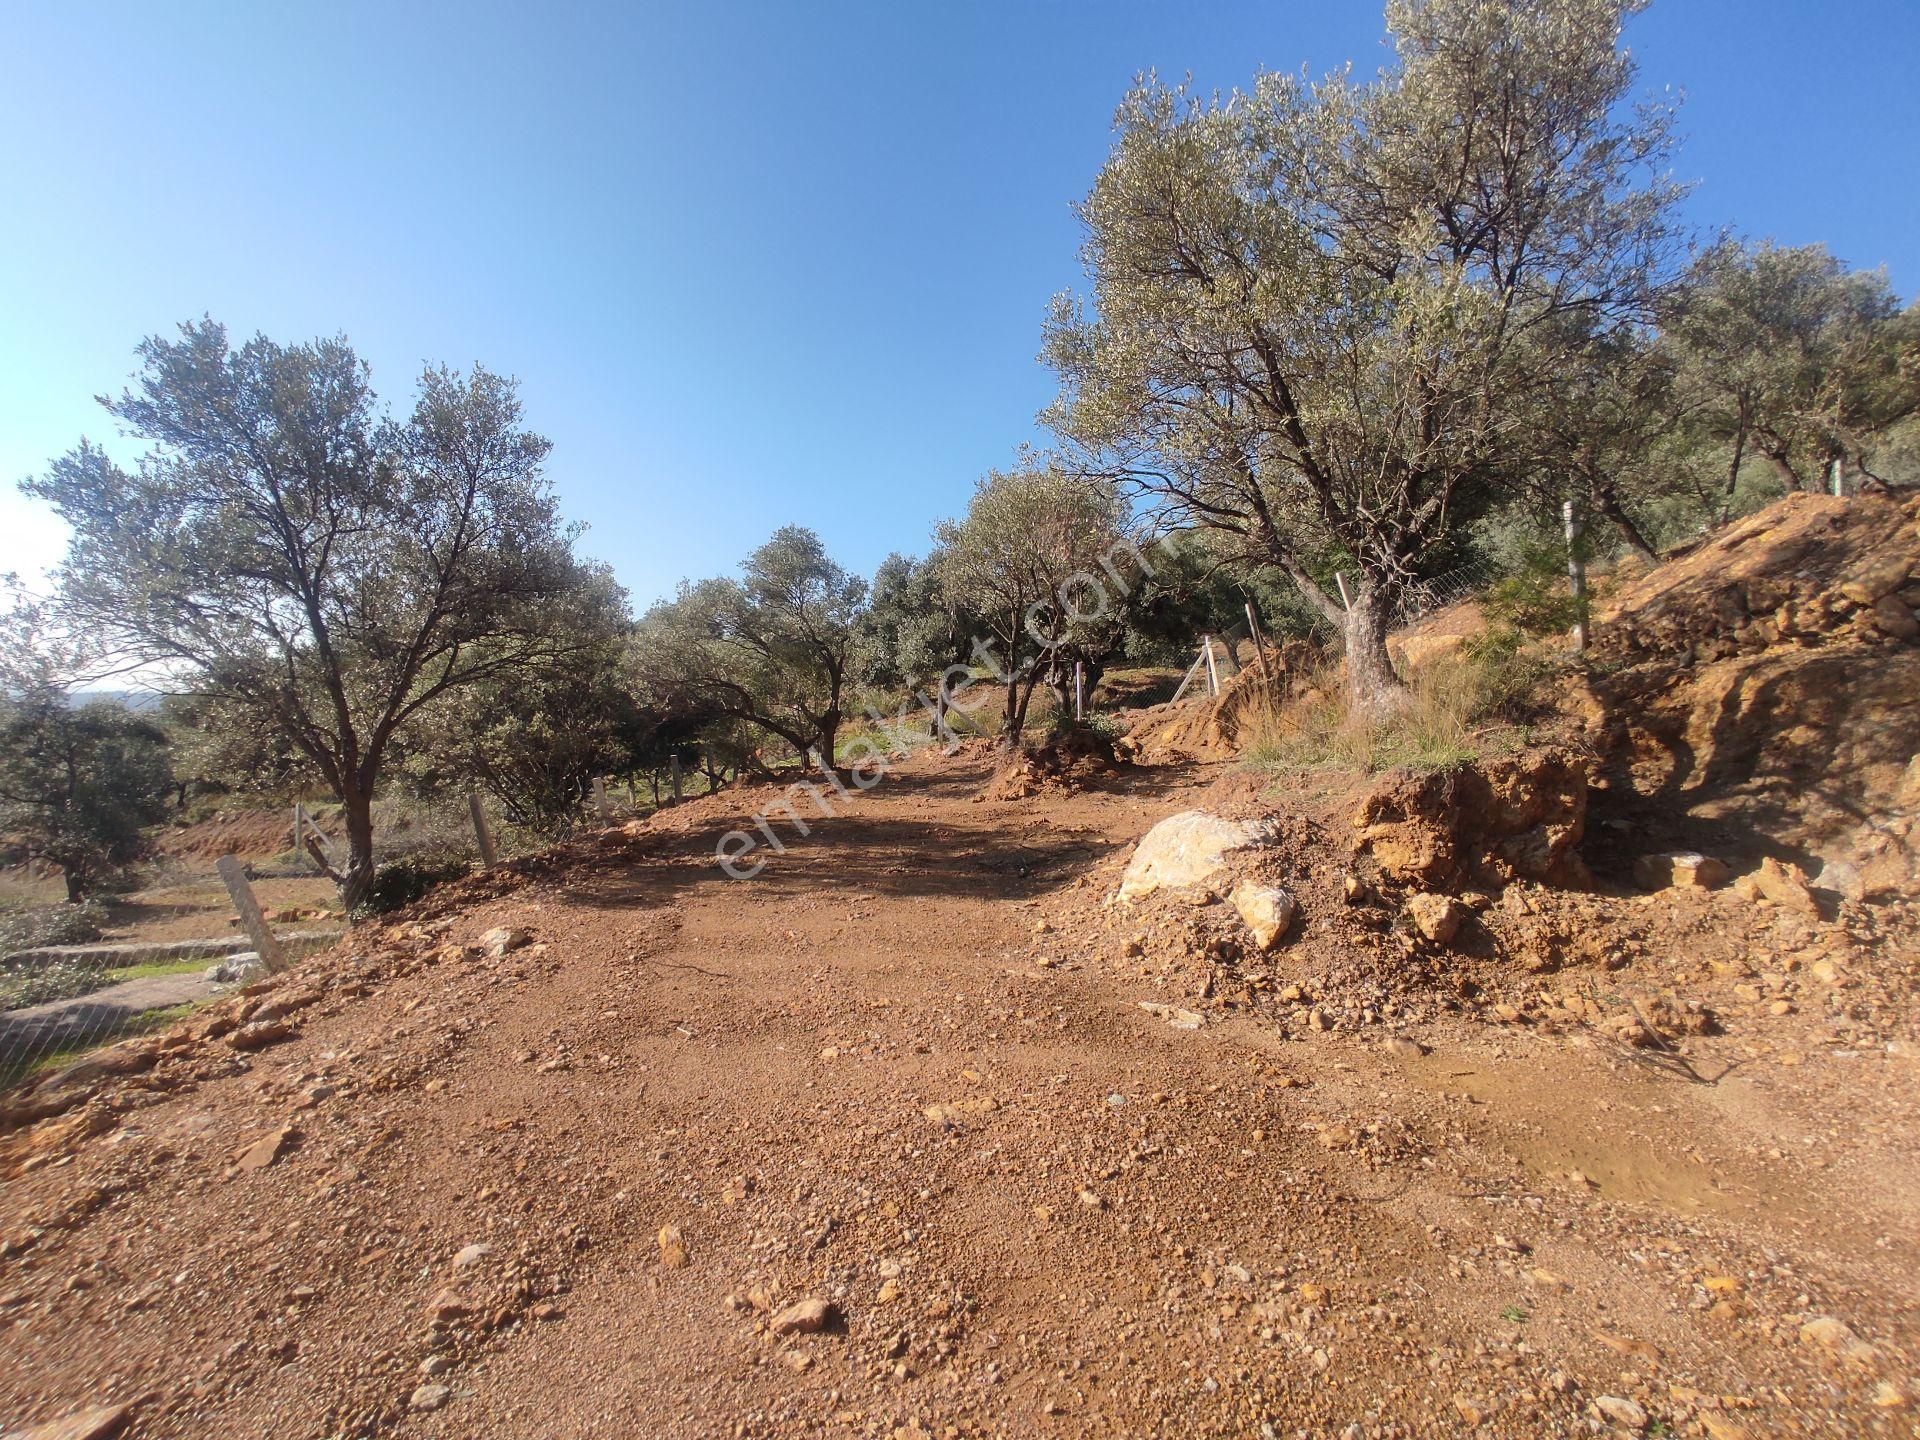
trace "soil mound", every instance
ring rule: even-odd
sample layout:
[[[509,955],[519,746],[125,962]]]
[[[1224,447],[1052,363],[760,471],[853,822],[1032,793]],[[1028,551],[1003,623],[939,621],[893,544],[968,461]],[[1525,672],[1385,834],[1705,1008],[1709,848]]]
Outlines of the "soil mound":
[[[1354,816],[1355,851],[1370,852],[1382,874],[1395,881],[1446,889],[1473,878],[1502,883],[1516,877],[1579,886],[1587,877],[1576,848],[1584,836],[1588,798],[1587,762],[1571,751],[1555,747],[1424,773],[1392,771],[1364,796]]]
[[[1091,781],[1117,773],[1127,762],[1117,752],[1115,743],[1100,731],[1084,727],[1073,729],[1035,749],[1016,749],[1005,757],[980,794],[983,799],[1010,801],[1030,798],[1046,790],[1075,790]]]
[[[1589,679],[1575,699],[1600,758],[1596,782],[1606,791],[1596,805],[1601,834],[1631,839],[1633,852],[1674,845],[1749,861],[1767,856],[1801,865],[1824,887],[1854,897],[1910,892],[1916,878],[1915,811],[1920,799],[1920,618],[1919,501],[1796,495],[1747,518],[1687,555],[1663,564],[1620,591],[1596,621]]]
[[[1270,654],[1267,663],[1253,663],[1223,683],[1218,697],[1201,694],[1123,715],[1129,729],[1121,745],[1122,752],[1147,761],[1235,759],[1263,717],[1308,693],[1326,661],[1322,651],[1307,642],[1292,640]]]

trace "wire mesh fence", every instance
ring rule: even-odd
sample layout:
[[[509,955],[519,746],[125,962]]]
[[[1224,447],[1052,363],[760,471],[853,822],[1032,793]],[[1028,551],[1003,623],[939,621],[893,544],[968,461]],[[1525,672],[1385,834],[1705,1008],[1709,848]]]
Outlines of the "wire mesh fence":
[[[1403,628],[1436,611],[1485,592],[1500,575],[1493,565],[1484,561],[1472,561],[1440,575],[1414,581],[1402,590],[1396,609],[1396,627]]]
[[[161,942],[132,942],[37,947],[15,951],[0,961],[0,1087],[13,1084],[56,1063],[116,1039],[165,1025],[256,975],[260,959],[244,936]],[[278,937],[288,954],[305,954],[333,943],[341,932],[333,927],[285,932]]]

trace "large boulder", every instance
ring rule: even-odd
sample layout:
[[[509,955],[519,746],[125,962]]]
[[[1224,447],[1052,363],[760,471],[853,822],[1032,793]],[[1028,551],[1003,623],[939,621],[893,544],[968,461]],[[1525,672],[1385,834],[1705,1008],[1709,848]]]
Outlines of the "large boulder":
[[[1259,823],[1228,820],[1199,810],[1178,813],[1155,824],[1139,843],[1121,881],[1119,897],[1124,900],[1138,899],[1163,888],[1180,888],[1205,883],[1225,869],[1227,856],[1234,852],[1270,842],[1269,828]]]
[[[1355,852],[1369,852],[1389,880],[1435,888],[1453,887],[1477,872],[1563,883],[1582,883],[1586,873],[1575,849],[1583,836],[1587,809],[1586,760],[1567,749],[1547,748],[1434,772],[1391,771],[1364,797],[1353,818]]]

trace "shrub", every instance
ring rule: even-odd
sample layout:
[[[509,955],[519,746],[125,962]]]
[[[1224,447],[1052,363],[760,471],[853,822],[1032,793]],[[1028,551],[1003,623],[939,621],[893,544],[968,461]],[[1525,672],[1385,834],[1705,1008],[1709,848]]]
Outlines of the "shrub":
[[[83,944],[99,939],[104,932],[105,911],[96,901],[82,903],[21,908],[0,915],[0,958],[18,951],[48,946]]]
[[[436,885],[465,877],[470,873],[470,861],[465,852],[437,846],[424,847],[378,866],[361,910],[369,914],[384,914],[416,902]]]

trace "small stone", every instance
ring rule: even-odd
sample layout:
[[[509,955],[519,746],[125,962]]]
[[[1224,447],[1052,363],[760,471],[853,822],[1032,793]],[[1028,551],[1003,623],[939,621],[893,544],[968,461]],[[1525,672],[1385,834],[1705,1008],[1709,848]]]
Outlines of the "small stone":
[[[1144,1001],[1139,1003],[1139,1008],[1165,1021],[1175,1028],[1190,1030],[1201,1028],[1205,1024],[1204,1016],[1194,1011],[1157,1002]]]
[[[1105,1201],[1095,1192],[1086,1188],[1081,1188],[1077,1193],[1077,1198],[1080,1204],[1089,1209],[1104,1209]]]
[[[1781,908],[1813,918],[1819,918],[1819,907],[1811,891],[1806,874],[1799,866],[1766,857],[1757,870],[1739,878],[1734,888],[1750,899],[1763,899]]]
[[[416,1411],[435,1411],[444,1407],[452,1395],[449,1387],[443,1384],[432,1383],[419,1386],[412,1393],[409,1399],[409,1408]]]
[[[1884,1409],[1896,1409],[1905,1407],[1907,1403],[1907,1395],[1896,1384],[1883,1381],[1878,1385],[1872,1398],[1872,1402],[1876,1407]]]
[[[290,1038],[294,1032],[292,1024],[286,1019],[250,1023],[243,1025],[225,1037],[225,1043],[233,1049],[245,1052],[251,1052]]]
[[[1915,611],[1897,595],[1885,595],[1875,602],[1868,611],[1875,627],[1891,638],[1906,641],[1920,640],[1920,619],[1916,618]]]
[[[830,1302],[816,1297],[794,1303],[779,1313],[768,1323],[771,1333],[781,1336],[820,1333],[834,1324],[839,1318],[837,1308]]]
[[[420,1367],[421,1373],[430,1378],[444,1374],[452,1368],[453,1362],[449,1357],[439,1354],[435,1354],[422,1361]]]
[[[1804,1323],[1798,1333],[1802,1342],[1825,1349],[1842,1359],[1855,1364],[1870,1364],[1876,1356],[1872,1346],[1863,1340],[1844,1322],[1833,1316],[1817,1316]]]
[[[1406,903],[1407,912],[1417,931],[1426,939],[1436,944],[1445,945],[1451,942],[1458,932],[1468,912],[1458,901],[1449,896],[1420,891],[1410,896]]]
[[[1592,1403],[1594,1410],[1603,1418],[1615,1424],[1623,1426],[1637,1433],[1645,1429],[1648,1423],[1648,1415],[1644,1408],[1632,1400],[1617,1396],[1603,1395],[1595,1398]]]
[[[281,1127],[247,1146],[235,1156],[234,1163],[242,1171],[258,1171],[270,1167],[281,1157],[290,1141],[297,1138],[298,1132],[292,1125]]]
[[[436,1322],[444,1323],[463,1318],[475,1313],[472,1304],[456,1290],[443,1289],[434,1296],[427,1307],[429,1318]]]
[[[549,1322],[556,1321],[562,1318],[564,1313],[559,1306],[551,1302],[541,1302],[533,1306],[530,1313],[534,1320],[540,1322]]]
[[[1260,950],[1270,950],[1291,925],[1297,913],[1297,901],[1284,889],[1242,881],[1234,887],[1229,899]]]
[[[485,1243],[473,1243],[464,1247],[453,1257],[452,1268],[456,1273],[467,1271],[478,1265],[492,1253],[493,1247]]]
[[[678,1226],[668,1224],[661,1227],[657,1235],[657,1243],[662,1267],[673,1270],[684,1268],[688,1263],[689,1255]]]
[[[1730,873],[1725,863],[1713,857],[1690,851],[1653,853],[1639,857],[1634,864],[1635,880],[1644,888],[1651,890],[1674,888],[1690,888],[1713,889],[1725,883]]]
[[[484,953],[491,958],[500,958],[509,952],[527,945],[532,939],[531,931],[525,926],[499,926],[488,930],[480,936],[478,942]]]
[[[1417,1059],[1428,1053],[1428,1047],[1409,1037],[1396,1035],[1386,1041],[1386,1047],[1395,1057],[1406,1060]]]

